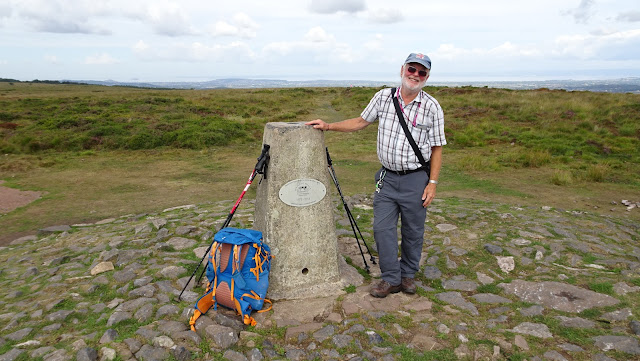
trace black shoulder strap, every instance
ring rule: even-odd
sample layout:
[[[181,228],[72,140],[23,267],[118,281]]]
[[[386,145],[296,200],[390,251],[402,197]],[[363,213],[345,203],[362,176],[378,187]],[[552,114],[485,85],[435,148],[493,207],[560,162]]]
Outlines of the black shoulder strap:
[[[429,173],[429,167],[410,132],[407,125],[402,112],[400,106],[398,99],[395,95],[396,91],[396,88],[392,88],[391,93],[398,118],[407,138],[419,161],[423,168]]]

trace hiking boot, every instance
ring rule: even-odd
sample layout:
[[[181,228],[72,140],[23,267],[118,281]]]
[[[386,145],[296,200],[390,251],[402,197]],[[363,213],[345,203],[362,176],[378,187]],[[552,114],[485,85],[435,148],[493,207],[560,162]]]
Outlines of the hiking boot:
[[[375,286],[370,289],[370,294],[374,297],[381,298],[385,297],[391,293],[399,293],[402,289],[402,284],[393,286],[389,283],[383,280],[382,280]]]
[[[416,286],[414,280],[414,278],[410,278],[406,277],[402,278],[401,287],[402,285],[402,290],[404,293],[411,294],[415,294],[416,292]]]

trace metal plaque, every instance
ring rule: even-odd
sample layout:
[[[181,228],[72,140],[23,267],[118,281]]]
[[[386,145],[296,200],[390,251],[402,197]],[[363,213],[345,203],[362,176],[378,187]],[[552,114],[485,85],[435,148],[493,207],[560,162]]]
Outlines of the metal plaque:
[[[280,188],[279,195],[280,200],[289,206],[302,207],[312,205],[321,201],[326,196],[326,187],[320,181],[313,179],[296,179],[287,183]]]

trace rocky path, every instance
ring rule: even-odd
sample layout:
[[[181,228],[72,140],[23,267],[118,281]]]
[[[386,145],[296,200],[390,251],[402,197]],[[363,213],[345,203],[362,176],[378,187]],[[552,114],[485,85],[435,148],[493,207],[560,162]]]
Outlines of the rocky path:
[[[38,236],[21,238],[0,249],[0,360],[404,360],[640,360],[640,225],[621,219],[548,208],[523,208],[451,198],[437,201],[430,209],[421,273],[416,277],[421,287],[416,295],[395,294],[383,299],[374,299],[366,292],[379,273],[374,265],[371,274],[356,280],[340,294],[315,299],[275,301],[271,311],[257,314],[258,326],[243,326],[232,312],[219,308],[198,319],[197,332],[189,331],[188,322],[194,302],[204,290],[190,287],[180,302],[176,298],[231,206],[231,202],[173,208],[157,214],[129,215],[92,224],[60,226],[41,230]],[[364,264],[346,219],[336,202],[336,217],[341,252],[351,266],[362,269]],[[371,240],[371,200],[363,196],[349,199],[364,236]],[[253,205],[246,201],[234,216],[235,227],[251,227]]]

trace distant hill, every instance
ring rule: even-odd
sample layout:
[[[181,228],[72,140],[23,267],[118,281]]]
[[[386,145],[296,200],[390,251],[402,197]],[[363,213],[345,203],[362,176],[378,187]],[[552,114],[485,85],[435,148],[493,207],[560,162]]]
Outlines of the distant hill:
[[[251,79],[229,78],[198,82],[128,82],[83,80],[78,82],[90,84],[128,86],[158,88],[190,89],[235,88],[275,88],[298,87],[347,87],[356,86],[375,87],[387,85],[396,85],[391,82],[352,80],[320,80],[296,81],[265,79]],[[429,85],[453,87],[468,86],[513,89],[537,89],[541,88],[558,89],[564,89],[568,91],[591,91],[595,92],[640,93],[640,78],[625,78],[621,79],[599,80],[557,80],[535,81],[488,81],[466,82],[430,82]]]
[[[112,80],[63,80],[59,81],[43,80],[33,80],[37,83],[77,83],[110,86],[123,86],[149,88],[194,89],[208,89],[231,88],[236,89],[314,87],[375,87],[396,85],[394,81],[341,80],[314,80],[294,81],[274,79],[256,79],[228,78],[194,82],[124,82]],[[624,93],[640,93],[640,78],[635,77],[628,78],[597,80],[555,80],[533,81],[481,81],[459,82],[429,82],[428,85],[433,86],[460,87],[464,86],[497,88],[518,90],[547,88],[552,89],[563,89],[569,91],[582,91]],[[17,80],[0,78],[0,82],[21,82]]]
[[[80,83],[99,85],[112,86],[128,86],[153,88],[192,89],[208,89],[231,88],[238,89],[261,88],[282,88],[305,87],[349,87],[353,86],[368,87],[375,87],[390,84],[390,82],[351,80],[323,80],[293,81],[273,79],[253,79],[230,78],[226,79],[220,79],[198,82],[121,82],[110,80],[101,81],[87,80],[76,81]],[[73,81],[64,81],[67,82],[75,82]]]
[[[477,86],[475,87],[487,86],[493,88],[516,89],[538,89],[542,88],[555,89],[563,89],[569,91],[585,91],[600,92],[623,93],[636,93],[640,94],[640,78],[634,77],[629,78],[598,80],[556,80],[534,81],[506,81],[464,82],[452,82],[430,83],[432,86],[437,85],[454,87],[467,86]]]

